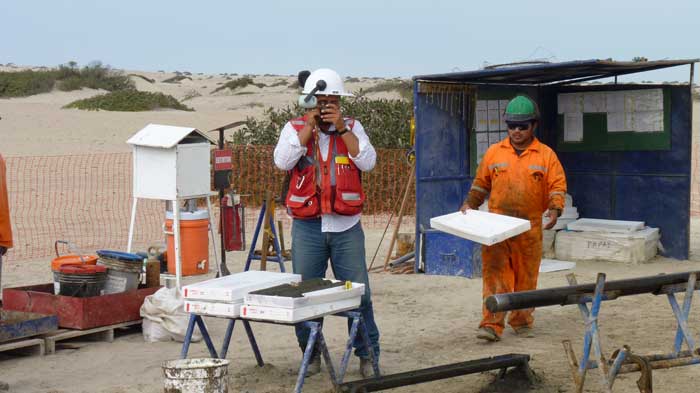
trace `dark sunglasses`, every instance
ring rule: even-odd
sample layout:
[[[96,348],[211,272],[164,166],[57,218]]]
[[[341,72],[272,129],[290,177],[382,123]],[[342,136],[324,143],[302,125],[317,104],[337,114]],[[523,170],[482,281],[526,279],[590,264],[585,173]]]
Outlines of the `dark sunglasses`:
[[[532,124],[531,122],[524,122],[522,123],[507,123],[507,126],[509,130],[516,130],[525,131],[529,130]]]

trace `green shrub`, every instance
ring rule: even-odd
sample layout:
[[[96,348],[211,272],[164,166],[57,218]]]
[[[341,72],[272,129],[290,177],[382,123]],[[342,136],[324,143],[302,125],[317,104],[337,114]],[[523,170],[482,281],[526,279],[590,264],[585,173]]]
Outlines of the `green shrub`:
[[[184,101],[182,102],[198,97],[202,96],[201,95],[197,90],[192,89],[188,91],[187,91],[181,101]]]
[[[344,115],[354,117],[362,123],[373,145],[378,148],[410,148],[410,121],[412,114],[412,103],[404,100],[373,100],[363,97],[352,99],[343,99],[341,105]],[[302,108],[296,105],[279,110],[272,108],[266,109],[261,118],[246,118],[247,125],[234,132],[231,141],[235,144],[264,145],[272,145],[276,144],[280,132],[286,122],[293,118],[301,116],[304,112]]]
[[[109,66],[105,66],[98,62],[94,62],[78,70],[76,63],[72,62],[67,65],[62,65],[58,67],[57,89],[64,91],[71,91],[80,89],[85,87],[95,89],[101,89],[111,91],[115,91],[129,89],[133,89],[134,85],[128,76],[118,71],[112,70]]]
[[[12,72],[0,72],[0,97],[20,97],[33,95],[51,91],[55,82],[57,75],[55,71],[41,71],[37,72],[29,70],[26,71]]]
[[[178,74],[170,78],[166,79],[161,82],[165,83],[178,83],[183,80],[186,79],[192,80],[192,78],[181,74]]]
[[[268,86],[270,87],[285,86],[289,85],[289,83],[288,81],[284,79],[281,79],[276,82]]]
[[[394,91],[398,92],[403,99],[408,100],[412,100],[413,92],[413,86],[411,81],[407,80],[390,80],[386,81],[380,82],[375,85],[368,88],[360,91],[360,94],[366,93],[383,92],[389,92]]]
[[[276,144],[280,132],[286,122],[293,118],[303,115],[303,109],[297,105],[293,107],[288,107],[281,109],[268,108],[264,111],[262,119],[258,119],[250,117],[246,118],[246,125],[234,132],[232,136],[232,141],[234,144],[247,145],[272,145]]]
[[[413,112],[412,100],[378,99],[369,99],[365,97],[358,97],[354,99],[344,99],[342,105],[344,114],[358,119],[364,127],[373,145],[378,148],[410,148],[410,122]]]
[[[128,74],[128,76],[132,77],[137,77],[142,79],[152,84],[155,83],[155,79],[149,78],[145,76],[137,74],[135,74],[131,73],[133,74]]]
[[[77,90],[85,87],[95,89],[102,89],[110,91],[133,89],[134,85],[129,77],[98,62],[94,62],[80,69],[74,61],[54,69],[38,71],[0,72],[0,97],[13,97],[28,96],[51,91],[55,87],[63,91]]]
[[[263,107],[266,105],[260,102],[251,102],[246,104],[245,103],[244,107],[253,108]]]
[[[264,83],[255,83],[251,77],[245,76],[240,78],[230,81],[219,87],[212,92],[213,93],[226,89],[228,89],[232,91],[238,89],[243,88],[249,85],[253,85],[259,88],[267,87]]]
[[[168,108],[187,111],[193,111],[193,109],[182,104],[172,96],[161,93],[156,93],[133,90],[122,90],[72,102],[63,108],[74,108],[88,110],[125,111],[133,112],[140,111],[147,111]]]

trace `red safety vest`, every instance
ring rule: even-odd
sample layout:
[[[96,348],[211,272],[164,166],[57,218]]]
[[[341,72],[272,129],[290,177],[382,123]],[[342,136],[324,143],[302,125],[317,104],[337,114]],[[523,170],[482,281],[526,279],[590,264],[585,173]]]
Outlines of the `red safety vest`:
[[[347,147],[341,138],[333,133],[330,137],[329,153],[327,159],[323,161],[323,156],[313,137],[307,143],[307,151],[291,171],[289,189],[286,198],[286,205],[294,218],[306,219],[315,218],[323,214],[355,215],[361,213],[364,201],[366,197],[362,189],[360,171],[349,157]],[[303,129],[305,122],[303,118],[296,118],[289,122],[298,133]],[[352,130],[354,120],[346,117],[345,122],[348,129]]]

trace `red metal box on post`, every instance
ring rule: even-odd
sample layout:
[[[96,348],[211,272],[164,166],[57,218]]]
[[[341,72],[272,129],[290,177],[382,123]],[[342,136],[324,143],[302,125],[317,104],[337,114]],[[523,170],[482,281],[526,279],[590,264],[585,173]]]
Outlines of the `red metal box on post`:
[[[155,292],[160,288],[143,288],[132,291],[84,298],[55,295],[53,283],[21,287],[3,289],[3,309],[58,316],[58,327],[76,329],[88,329],[141,319],[140,314],[140,309],[145,297]]]

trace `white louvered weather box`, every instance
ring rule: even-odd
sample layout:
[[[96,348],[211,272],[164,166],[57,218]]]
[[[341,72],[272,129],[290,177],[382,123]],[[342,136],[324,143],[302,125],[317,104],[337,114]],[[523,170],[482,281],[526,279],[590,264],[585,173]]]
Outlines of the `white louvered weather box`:
[[[150,199],[173,200],[208,195],[211,189],[210,178],[210,146],[214,143],[196,128],[182,127],[154,124],[149,124],[130,138],[127,143],[133,146],[133,187],[134,197]]]
[[[206,200],[212,238],[213,251],[216,259],[216,251],[213,230],[214,226],[210,198],[211,192],[210,159],[211,155],[210,150],[214,142],[196,128],[149,124],[126,141],[133,149],[133,200],[127,247],[127,251],[131,253],[138,199],[153,199],[170,201],[174,214],[173,230],[177,288],[181,289],[180,215],[179,211],[181,203],[186,200],[202,198]]]

